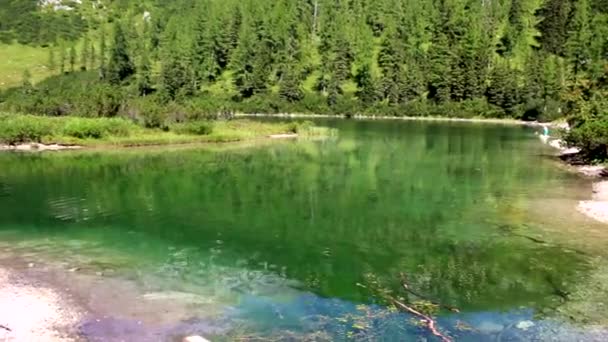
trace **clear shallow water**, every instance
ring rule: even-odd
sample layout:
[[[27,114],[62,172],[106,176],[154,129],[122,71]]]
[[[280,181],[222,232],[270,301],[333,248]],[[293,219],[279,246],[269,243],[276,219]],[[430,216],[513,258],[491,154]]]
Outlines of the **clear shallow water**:
[[[425,330],[410,324],[408,316],[387,311],[369,287],[373,280],[400,296],[402,275],[411,287],[426,297],[460,309],[460,314],[441,312],[440,319],[452,335],[473,340],[501,334],[525,334],[514,328],[515,323],[552,311],[563,299],[558,295],[585,277],[588,267],[587,257],[572,247],[542,235],[546,230],[591,224],[573,210],[576,201],[586,196],[587,182],[556,167],[530,128],[456,123],[327,121],[341,130],[338,138],[324,141],[277,142],[270,145],[213,151],[196,149],[108,151],[49,154],[0,154],[0,236],[12,254],[54,262],[61,267],[98,277],[82,279],[81,293],[104,291],[103,283],[125,288],[123,295],[152,305],[146,309],[123,308],[119,299],[102,309],[121,319],[117,322],[84,325],[85,334],[102,336],[130,319],[147,320],[158,302],[180,302],[177,315],[148,320],[166,336],[194,332],[223,336],[289,336],[300,340],[304,334],[314,339],[369,338],[391,340],[426,334]],[[461,319],[476,330],[454,328]],[[99,305],[100,300],[88,298],[87,305]],[[112,296],[96,294],[110,304]],[[546,200],[560,202],[548,208]]]

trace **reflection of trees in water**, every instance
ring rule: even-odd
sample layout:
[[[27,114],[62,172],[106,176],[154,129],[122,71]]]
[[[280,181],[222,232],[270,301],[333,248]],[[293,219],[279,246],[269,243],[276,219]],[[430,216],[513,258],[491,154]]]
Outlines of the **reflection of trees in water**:
[[[213,153],[193,150],[170,153],[147,152],[118,154],[90,153],[63,155],[2,156],[8,166],[0,172],[15,189],[12,203],[29,203],[24,207],[0,212],[0,222],[16,222],[60,216],[54,203],[63,198],[79,199],[58,211],[72,213],[67,222],[92,228],[103,226],[140,231],[151,237],[200,248],[209,246],[220,238],[234,254],[248,256],[250,268],[266,261],[286,270],[288,276],[297,279],[323,295],[365,300],[369,294],[354,285],[363,281],[363,275],[372,272],[386,279],[390,286],[397,287],[399,274],[404,271],[419,291],[458,306],[492,307],[496,305],[526,304],[546,292],[546,282],[534,274],[540,264],[549,265],[546,271],[568,277],[568,270],[576,261],[550,249],[531,245],[524,241],[502,241],[494,226],[485,223],[485,217],[498,215],[514,201],[524,203],[529,193],[539,190],[549,171],[530,162],[528,155],[516,147],[523,142],[504,133],[504,128],[456,127],[428,125],[419,130],[405,130],[396,126],[383,125],[381,135],[370,138],[342,134],[338,142],[282,144],[259,149]],[[521,220],[516,209],[510,219]]]

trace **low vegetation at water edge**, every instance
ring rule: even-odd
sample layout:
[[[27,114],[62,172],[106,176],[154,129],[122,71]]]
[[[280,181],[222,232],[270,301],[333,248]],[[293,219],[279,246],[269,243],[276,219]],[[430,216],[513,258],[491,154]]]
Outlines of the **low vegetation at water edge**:
[[[210,121],[195,121],[173,124],[163,128],[145,128],[128,119],[120,118],[53,117],[0,113],[0,143],[12,145],[24,143],[53,143],[75,145],[119,145],[126,146],[191,143],[198,142],[220,142],[237,141],[265,137],[274,134],[297,132],[306,135],[317,135],[321,132],[329,133],[321,128],[315,127],[308,123],[281,123],[259,122],[248,120]]]

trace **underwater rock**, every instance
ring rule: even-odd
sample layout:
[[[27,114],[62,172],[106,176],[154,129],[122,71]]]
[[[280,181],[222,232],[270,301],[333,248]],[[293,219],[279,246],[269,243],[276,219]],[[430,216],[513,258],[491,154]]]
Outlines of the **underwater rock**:
[[[519,329],[526,331],[527,330],[535,325],[532,321],[526,320],[527,321],[522,321],[518,323],[517,323],[516,327]]]
[[[182,342],[209,342],[208,340],[202,337],[197,335],[192,335],[194,336],[189,336],[184,338]]]
[[[135,342],[144,341],[148,341],[156,338],[155,334],[150,329],[146,327],[139,321],[105,317],[101,318],[91,319],[82,324],[79,328],[80,334],[86,338],[86,340],[95,342],[122,341],[127,340]]]
[[[175,291],[163,291],[161,292],[152,292],[144,294],[143,298],[147,300],[167,300],[184,302],[192,304],[212,304],[213,300],[197,294],[185,292]]]
[[[484,321],[476,327],[479,332],[487,334],[492,334],[500,332],[504,329],[504,325],[488,321]]]

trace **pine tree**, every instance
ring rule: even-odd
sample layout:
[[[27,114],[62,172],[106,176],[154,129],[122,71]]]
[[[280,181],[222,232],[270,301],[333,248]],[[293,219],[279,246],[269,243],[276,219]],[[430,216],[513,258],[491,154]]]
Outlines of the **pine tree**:
[[[25,69],[22,75],[22,88],[24,92],[24,93],[29,94],[33,90],[33,86],[31,82],[31,74],[29,70],[30,69]]]
[[[59,47],[59,51],[60,69],[60,73],[63,74],[65,73],[65,69],[66,57],[65,48],[63,44],[62,43]]]
[[[89,49],[90,55],[89,61],[90,63],[89,69],[91,70],[95,68],[96,66],[97,60],[96,60],[97,58],[95,46],[92,42]]]
[[[327,102],[330,107],[331,107],[335,106],[338,102],[340,95],[342,95],[342,90],[340,86],[340,82],[334,77],[333,77],[329,79],[327,86]]]
[[[171,56],[163,62],[160,78],[161,76],[162,91],[172,100],[182,97],[192,95],[194,92],[193,83],[194,85],[194,75],[183,60],[181,60],[175,56]]]
[[[160,85],[164,95],[170,100],[179,99],[194,94],[196,90],[196,73],[193,62],[194,58],[192,49],[191,32],[184,31],[183,24],[176,18],[172,18],[167,24],[164,32],[161,38],[162,53],[160,54],[162,67],[160,77]]]
[[[500,46],[497,50],[498,53],[504,56],[511,56],[512,53],[515,46],[518,42],[525,28],[523,20],[523,15],[522,0],[512,0],[508,16],[508,24],[505,30],[506,31],[500,42]]]
[[[53,47],[49,47],[49,52],[48,63],[47,67],[52,71],[55,71],[57,67],[55,57],[55,52]]]
[[[538,26],[538,28],[541,33],[540,39],[541,47],[546,51],[561,56],[563,56],[565,52],[565,44],[568,37],[568,31],[570,14],[572,7],[572,0],[547,0],[543,7],[539,10],[537,14],[540,19]]]
[[[69,57],[70,72],[74,72],[75,70],[75,68],[77,57],[76,49],[74,45],[73,44],[70,48],[69,53]]]
[[[112,47],[110,53],[110,58],[108,62],[107,73],[107,78],[110,83],[115,84],[119,84],[124,80],[135,72],[135,70],[128,52],[128,47],[125,35],[121,23],[116,23],[114,30],[114,35]]]
[[[292,67],[287,68],[287,70],[282,76],[281,80],[279,84],[279,93],[280,97],[290,102],[296,102],[302,99],[303,95],[303,92],[300,87],[300,80],[297,73],[294,69],[296,68],[292,66]]]
[[[426,92],[426,79],[424,75],[418,62],[417,62],[412,59],[407,64],[406,72],[402,96],[405,101],[409,101],[423,99]]]
[[[544,53],[538,52],[530,55],[526,62],[526,67],[524,71],[525,78],[525,82],[522,96],[523,96],[525,102],[530,103],[543,98],[543,73]]]
[[[489,75],[489,84],[486,91],[486,95],[488,99],[488,102],[502,108],[507,115],[513,115],[516,110],[516,106],[519,102],[517,85],[514,77],[512,77],[515,71],[510,68],[506,63],[501,61],[493,67]]]
[[[193,60],[193,64],[196,74],[197,82],[200,83],[209,79],[211,74],[207,68],[208,64],[208,60],[212,57],[212,42],[210,41],[209,26],[208,18],[203,8],[198,8],[199,13],[198,13],[194,27],[192,50]]]
[[[106,37],[105,31],[102,29],[100,36],[100,44],[99,61],[99,65],[100,65],[99,69],[101,78],[104,79],[106,78],[106,57],[107,51],[106,53],[107,48]]]
[[[270,71],[271,55],[270,46],[271,42],[263,22],[258,19],[250,19],[243,23],[238,45],[235,51],[233,66],[235,73],[235,84],[241,96],[246,98],[266,91],[268,86],[268,78]]]
[[[430,48],[430,70],[429,93],[430,98],[438,102],[445,102],[450,100],[452,79],[453,74],[451,71],[451,66],[453,58],[449,48],[447,36],[441,32],[435,34],[432,45]]]
[[[543,93],[543,97],[545,101],[550,100],[558,100],[560,96],[562,90],[563,82],[563,72],[557,56],[551,55],[546,58],[544,62],[543,73],[544,73],[542,81],[544,90]]]
[[[580,74],[588,71],[591,64],[591,53],[590,49],[592,37],[592,33],[590,27],[589,8],[589,4],[587,0],[578,0],[575,7],[575,13],[572,24],[569,38],[566,44],[566,55],[573,69],[573,76],[576,77]]]
[[[403,66],[405,59],[403,55],[404,49],[401,38],[396,28],[392,27],[387,28],[381,44],[381,49],[378,58],[378,64],[382,71],[382,77],[381,86],[384,97],[391,103],[399,103],[403,97],[402,91],[405,83]]]
[[[147,95],[152,90],[151,73],[151,64],[148,55],[147,49],[144,48],[144,50],[141,55],[139,64],[137,70],[137,83],[139,94],[143,96]]]
[[[369,65],[365,64],[358,69],[355,76],[355,80],[357,84],[358,89],[356,94],[360,102],[366,105],[369,105],[376,101],[378,96],[377,86],[375,81],[371,73],[371,69]]]
[[[81,50],[81,56],[80,54],[81,60],[81,68],[82,70],[86,70],[88,66],[90,55],[90,49],[89,51],[90,45],[89,38],[88,34],[84,34],[83,42]]]

